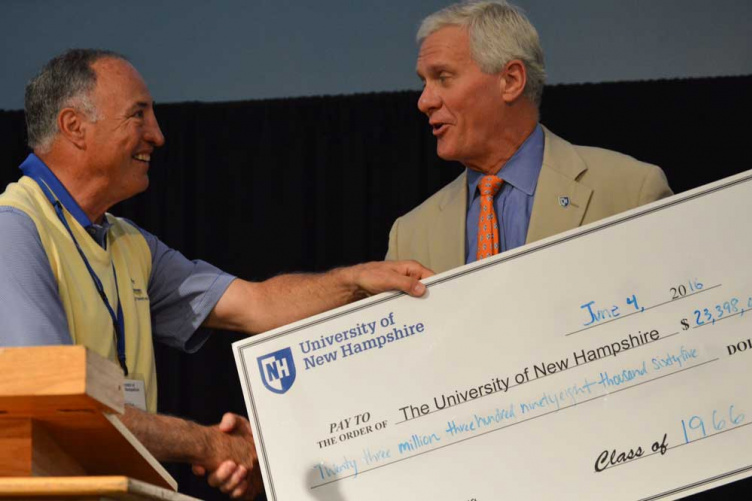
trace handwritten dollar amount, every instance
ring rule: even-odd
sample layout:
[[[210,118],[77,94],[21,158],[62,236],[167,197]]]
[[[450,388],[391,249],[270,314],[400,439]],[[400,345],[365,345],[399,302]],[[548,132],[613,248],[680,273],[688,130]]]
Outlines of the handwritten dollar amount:
[[[703,326],[708,324],[712,324],[723,319],[738,315],[744,315],[744,312],[752,308],[752,296],[745,301],[735,297],[731,297],[726,300],[694,310],[691,320],[684,318],[680,321],[683,330],[688,330],[693,322],[695,327]]]

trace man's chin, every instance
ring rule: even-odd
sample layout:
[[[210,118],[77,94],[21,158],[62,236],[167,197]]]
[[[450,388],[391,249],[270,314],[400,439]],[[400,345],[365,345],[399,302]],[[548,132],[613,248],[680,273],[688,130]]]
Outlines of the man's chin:
[[[138,184],[134,185],[133,189],[133,193],[130,197],[135,196],[144,192],[148,189],[150,183],[148,175],[144,174],[143,178],[139,179]]]
[[[455,151],[450,148],[446,147],[442,147],[440,143],[437,146],[437,155],[442,159],[448,161],[453,161],[458,160],[458,158]]]

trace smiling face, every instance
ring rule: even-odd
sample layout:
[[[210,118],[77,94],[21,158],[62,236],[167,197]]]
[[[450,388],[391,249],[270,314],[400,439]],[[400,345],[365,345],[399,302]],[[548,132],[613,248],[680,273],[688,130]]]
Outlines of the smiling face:
[[[107,192],[112,205],[144,191],[149,185],[148,172],[151,155],[154,149],[164,144],[164,139],[154,114],[152,98],[140,74],[126,61],[114,58],[103,58],[91,65],[97,76],[96,86],[89,96],[97,113],[96,120],[86,120],[86,134],[87,174],[97,179]]]
[[[417,64],[417,72],[425,86],[418,102],[418,109],[427,115],[437,141],[437,153],[442,159],[461,161],[466,167],[486,173],[491,173],[500,169],[503,158],[499,151],[500,139],[504,132],[505,106],[503,97],[504,81],[501,74],[484,74],[471,56],[469,35],[466,28],[455,26],[446,26],[426,37],[420,48]]]

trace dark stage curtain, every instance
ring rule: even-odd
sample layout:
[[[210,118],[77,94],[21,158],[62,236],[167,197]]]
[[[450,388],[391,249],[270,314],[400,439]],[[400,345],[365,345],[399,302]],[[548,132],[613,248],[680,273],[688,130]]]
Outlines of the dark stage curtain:
[[[258,281],[283,272],[320,270],[384,257],[390,223],[455,177],[462,166],[438,160],[426,119],[416,110],[418,91],[209,104],[189,103],[158,105],[157,114],[168,143],[153,158],[149,191],[111,210],[114,214],[129,217],[192,259],[203,259],[241,277]],[[571,142],[617,150],[663,167],[674,191],[680,192],[750,168],[744,152],[752,130],[752,76],[719,78],[550,86],[545,91],[540,120],[553,131]],[[161,411],[191,418],[203,423],[216,423],[225,411],[246,414],[230,344],[243,336],[217,332],[197,354],[189,355],[159,346],[157,352]],[[0,182],[4,185],[18,178],[17,167],[27,153],[22,112],[0,112],[1,151]],[[225,499],[192,475],[187,467],[170,467],[185,493],[205,499]],[[699,495],[695,499],[741,496],[751,484],[739,483]]]

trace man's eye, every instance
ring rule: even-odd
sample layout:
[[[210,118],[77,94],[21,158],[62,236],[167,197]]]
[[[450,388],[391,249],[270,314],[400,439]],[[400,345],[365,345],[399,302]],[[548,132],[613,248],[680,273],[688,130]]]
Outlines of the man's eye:
[[[140,111],[136,111],[133,116],[137,118],[144,118],[144,111],[142,110],[138,110]]]

